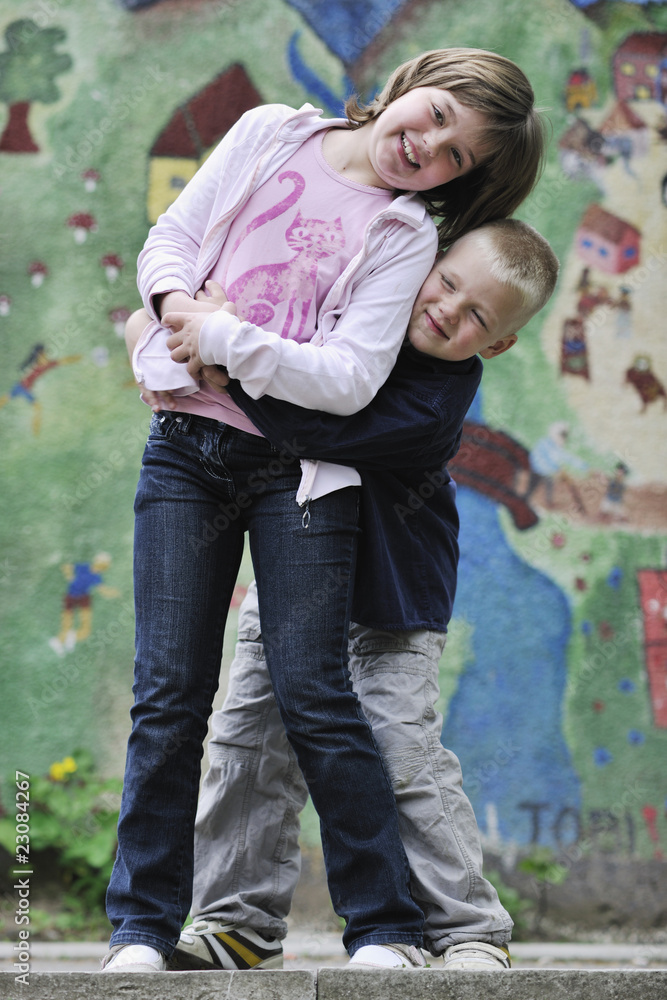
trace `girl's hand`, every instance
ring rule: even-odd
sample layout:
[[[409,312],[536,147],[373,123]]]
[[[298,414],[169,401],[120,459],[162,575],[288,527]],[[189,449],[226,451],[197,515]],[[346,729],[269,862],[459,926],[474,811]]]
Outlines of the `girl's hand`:
[[[177,362],[186,364],[188,373],[197,378],[204,364],[199,355],[199,334],[208,314],[204,312],[198,313],[167,313],[162,319],[162,326],[172,331],[166,342],[172,359]]]

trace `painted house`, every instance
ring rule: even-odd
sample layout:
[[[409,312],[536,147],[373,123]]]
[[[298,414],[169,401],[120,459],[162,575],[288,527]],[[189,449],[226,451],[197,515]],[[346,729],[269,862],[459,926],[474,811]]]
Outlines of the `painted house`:
[[[613,58],[613,78],[616,93],[620,101],[641,100],[659,100],[664,102],[667,79],[667,34],[654,32],[630,34],[618,48]]]
[[[575,245],[579,256],[589,265],[608,274],[621,274],[639,264],[641,235],[638,229],[626,221],[607,211],[597,204],[591,204],[585,213],[575,236]]]
[[[645,661],[648,678],[655,727],[667,728],[667,570],[639,570],[637,574],[644,630]]]
[[[608,140],[615,142],[627,142],[632,156],[647,156],[649,147],[649,130],[645,121],[624,101],[619,100],[599,127],[600,133]]]
[[[568,111],[572,112],[591,107],[597,99],[597,88],[595,82],[585,68],[574,70],[569,76],[565,92],[565,103]]]
[[[235,64],[219,75],[199,92],[176,110],[150,150],[147,208],[148,219],[152,224],[166,210],[193,176],[210,151],[244,112],[263,103],[263,99],[250,80],[243,66]]]

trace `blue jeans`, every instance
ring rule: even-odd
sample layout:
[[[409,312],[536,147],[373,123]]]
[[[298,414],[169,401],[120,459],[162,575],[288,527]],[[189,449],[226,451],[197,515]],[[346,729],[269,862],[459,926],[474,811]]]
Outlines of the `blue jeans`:
[[[170,955],[192,902],[193,836],[203,743],[218,681],[225,624],[247,530],[257,584],[267,664],[281,718],[321,820],[323,849],[333,907],[347,921],[343,941],[352,955],[362,944],[388,942],[422,943],[423,914],[409,894],[409,866],[400,838],[392,787],[368,723],[352,687],[347,666],[347,639],[358,528],[358,489],[348,487],[311,502],[308,527],[295,497],[300,477],[299,459],[290,448],[276,449],[263,439],[209,419],[175,412],[153,416],[136,497],[135,564],[136,648],[134,702],[118,831],[119,847],[107,895],[107,912],[114,929],[110,944],[145,943]]]

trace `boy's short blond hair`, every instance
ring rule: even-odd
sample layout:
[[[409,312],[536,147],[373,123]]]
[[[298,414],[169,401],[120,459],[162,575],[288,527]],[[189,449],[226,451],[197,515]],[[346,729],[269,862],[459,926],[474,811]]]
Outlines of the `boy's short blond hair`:
[[[559,273],[559,261],[548,241],[531,225],[516,219],[500,219],[487,223],[464,235],[460,241],[474,241],[487,260],[491,276],[501,284],[515,291],[520,298],[519,319],[515,332],[527,323],[531,317],[542,309],[553,293]]]

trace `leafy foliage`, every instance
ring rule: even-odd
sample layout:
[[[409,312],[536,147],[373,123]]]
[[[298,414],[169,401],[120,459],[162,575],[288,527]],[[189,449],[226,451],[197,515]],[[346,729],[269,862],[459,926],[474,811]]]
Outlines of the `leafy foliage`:
[[[65,914],[87,917],[98,916],[103,912],[104,896],[111,872],[117,844],[116,835],[122,784],[118,778],[104,779],[95,774],[93,758],[88,751],[80,750],[51,765],[47,776],[31,776],[28,809],[31,866],[39,871],[40,865],[52,867],[54,856],[56,871],[64,886],[63,909]],[[0,843],[13,856],[16,849],[16,818],[6,814],[0,821]]]

